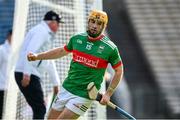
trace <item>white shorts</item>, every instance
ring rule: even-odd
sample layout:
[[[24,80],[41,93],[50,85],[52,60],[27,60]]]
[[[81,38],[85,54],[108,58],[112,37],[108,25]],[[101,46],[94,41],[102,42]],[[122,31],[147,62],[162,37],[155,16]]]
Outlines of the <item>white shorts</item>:
[[[61,89],[59,93],[57,95],[53,103],[52,108],[58,111],[62,111],[65,107],[72,111],[73,112],[81,116],[84,115],[84,114],[91,105],[91,104],[93,100],[91,100],[84,98],[74,95],[62,87],[61,88]]]

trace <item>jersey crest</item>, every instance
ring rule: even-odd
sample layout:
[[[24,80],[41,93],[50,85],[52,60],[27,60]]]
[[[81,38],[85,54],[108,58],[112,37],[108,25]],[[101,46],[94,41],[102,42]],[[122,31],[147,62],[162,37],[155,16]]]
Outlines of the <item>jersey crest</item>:
[[[105,47],[106,46],[100,45],[97,51],[97,53],[102,54],[103,51]]]

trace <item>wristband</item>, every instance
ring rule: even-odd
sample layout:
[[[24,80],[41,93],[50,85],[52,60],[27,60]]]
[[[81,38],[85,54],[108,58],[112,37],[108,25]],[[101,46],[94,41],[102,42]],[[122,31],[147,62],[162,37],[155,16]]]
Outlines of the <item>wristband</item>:
[[[108,90],[113,91],[116,89],[109,86],[108,89]]]

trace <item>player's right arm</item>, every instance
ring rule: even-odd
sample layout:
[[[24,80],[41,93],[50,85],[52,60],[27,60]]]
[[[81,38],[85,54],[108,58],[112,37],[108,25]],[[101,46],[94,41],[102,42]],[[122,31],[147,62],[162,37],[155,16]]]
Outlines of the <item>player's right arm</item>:
[[[70,54],[73,50],[73,43],[74,37],[71,37],[68,43],[68,44],[63,47],[60,47],[52,49],[48,51],[37,54],[33,53],[29,53],[27,56],[28,60],[31,61],[40,60],[55,59],[60,58],[68,54],[69,52]]]
[[[62,47],[63,48],[57,47],[59,48],[55,48],[48,51],[37,54],[33,53],[29,52],[31,53],[28,53],[27,57],[29,61],[41,60],[54,59],[60,58],[68,54],[70,52],[68,52]]]

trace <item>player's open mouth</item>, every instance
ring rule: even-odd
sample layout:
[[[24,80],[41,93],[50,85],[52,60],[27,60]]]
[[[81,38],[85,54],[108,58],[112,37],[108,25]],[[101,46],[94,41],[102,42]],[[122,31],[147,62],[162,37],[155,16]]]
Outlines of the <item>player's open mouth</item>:
[[[91,33],[96,34],[97,32],[97,30],[95,29],[91,29]]]

